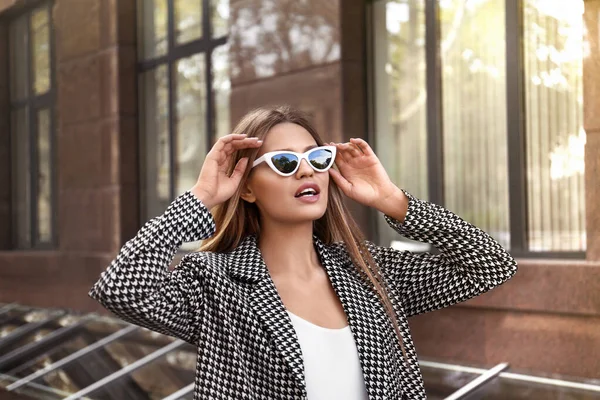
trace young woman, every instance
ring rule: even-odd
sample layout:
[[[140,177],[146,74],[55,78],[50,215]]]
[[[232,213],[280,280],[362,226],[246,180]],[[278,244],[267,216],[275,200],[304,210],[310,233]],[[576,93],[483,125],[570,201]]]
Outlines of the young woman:
[[[246,115],[231,134],[218,140],[206,157],[196,185],[173,202],[162,216],[152,219],[123,248],[89,293],[108,309],[127,321],[185,340],[198,348],[194,399],[306,399],[310,400],[425,399],[426,395],[406,317],[459,303],[502,284],[517,271],[515,260],[491,237],[442,207],[419,200],[394,185],[369,145],[361,139],[351,139],[349,143],[325,144],[304,116],[289,107],[261,108]],[[341,193],[384,214],[391,227],[406,237],[431,243],[440,251],[438,255],[401,252],[365,241],[343,202]],[[181,243],[203,239],[202,251],[186,254],[172,272],[168,267]]]

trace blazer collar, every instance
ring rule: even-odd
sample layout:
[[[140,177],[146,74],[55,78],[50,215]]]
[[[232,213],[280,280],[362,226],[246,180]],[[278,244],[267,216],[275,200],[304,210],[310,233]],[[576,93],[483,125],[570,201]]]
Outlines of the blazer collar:
[[[379,301],[374,289],[354,265],[342,245],[327,245],[314,236],[314,243],[322,264],[345,311],[357,348],[366,387],[371,399],[387,399],[388,383],[387,377],[393,376],[385,344],[384,326],[391,323],[386,319],[385,310]],[[257,245],[256,236],[249,236],[235,249],[230,254],[229,273],[232,278],[249,284],[247,302],[258,317],[263,328],[267,333],[276,350],[285,361],[298,386],[303,392],[303,397],[306,398],[306,385],[303,360],[300,344],[290,318],[271,278]]]
[[[256,235],[248,235],[241,243],[241,244],[230,253],[230,258],[228,267],[230,276],[235,279],[249,283],[257,283],[269,276],[269,274],[258,246],[258,241]],[[341,244],[331,245],[326,245],[315,235],[313,235],[313,241],[320,259],[324,266],[327,265],[332,268],[347,267],[352,264],[350,257]]]

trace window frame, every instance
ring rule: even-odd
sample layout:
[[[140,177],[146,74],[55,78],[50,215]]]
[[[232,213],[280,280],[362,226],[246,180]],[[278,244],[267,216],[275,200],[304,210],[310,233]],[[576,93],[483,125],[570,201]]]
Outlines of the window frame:
[[[524,4],[522,0],[505,0],[506,76],[506,104],[508,157],[507,162],[508,172],[510,253],[517,258],[561,259],[585,259],[587,251],[550,251],[538,252],[529,250],[528,235],[528,201],[526,143],[526,104],[524,54]],[[441,27],[439,0],[422,0],[425,4],[425,44],[426,88],[427,171],[429,201],[444,207],[444,170],[442,88],[442,63],[440,50],[441,40]],[[368,81],[369,91],[368,108],[369,140],[375,144],[377,140],[375,121],[375,105],[377,98],[375,91],[375,59],[374,55],[375,41],[373,4],[388,0],[370,0],[367,5]]]
[[[213,90],[212,55],[216,48],[226,45],[228,40],[228,35],[212,38],[212,27],[211,0],[200,0],[202,7],[202,37],[180,44],[176,44],[175,25],[175,7],[174,0],[165,0],[167,4],[167,49],[166,54],[138,61],[137,72],[138,78],[147,72],[155,70],[163,65],[167,67],[168,87],[168,125],[169,167],[169,195],[171,199],[175,199],[176,165],[176,124],[177,120],[176,87],[174,81],[175,64],[179,60],[198,54],[205,54],[205,67],[206,112],[205,131],[208,133],[206,137],[206,148],[211,149],[214,140],[216,131],[215,122],[215,98]],[[141,218],[143,222],[151,217],[145,200],[146,186],[147,162],[142,155],[140,159],[141,166],[140,170],[141,174]],[[143,17],[138,6],[138,38],[143,32]],[[138,131],[140,143],[145,143],[145,139],[141,123]],[[143,99],[140,99],[140,118],[144,118]],[[144,94],[143,86],[138,93]]]
[[[48,250],[56,248],[58,244],[57,213],[57,175],[55,166],[57,161],[56,140],[56,89],[55,38],[52,11],[54,3],[52,0],[40,0],[35,3],[8,15],[5,21],[7,25],[7,54],[8,78],[11,79],[12,48],[11,39],[12,24],[21,18],[25,18],[27,26],[26,32],[27,54],[27,97],[20,100],[13,100],[11,93],[12,89],[9,84],[9,109],[8,124],[9,142],[11,158],[10,162],[11,218],[11,249],[18,250]],[[30,193],[30,203],[28,211],[29,221],[29,246],[18,245],[19,227],[18,217],[14,211],[16,205],[19,201],[15,184],[18,178],[15,151],[16,144],[13,128],[12,113],[19,109],[24,109],[27,113],[28,153],[30,164],[27,176]],[[51,216],[50,233],[51,237],[50,241],[40,241],[38,233],[39,219],[37,206],[38,192],[37,176],[38,168],[38,113],[42,110],[48,110],[49,114],[50,178],[51,203],[50,210]],[[48,29],[49,87],[48,91],[40,95],[35,94],[35,81],[32,63],[33,57],[31,41],[31,17],[34,12],[46,7],[48,15]]]

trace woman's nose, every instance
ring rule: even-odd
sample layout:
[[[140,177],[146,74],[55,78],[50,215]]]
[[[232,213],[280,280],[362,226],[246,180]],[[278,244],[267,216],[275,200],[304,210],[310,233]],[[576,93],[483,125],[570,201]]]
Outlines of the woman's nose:
[[[302,159],[298,170],[296,174],[297,178],[300,178],[308,176],[313,176],[314,172],[313,168],[308,164],[307,160],[303,159]]]

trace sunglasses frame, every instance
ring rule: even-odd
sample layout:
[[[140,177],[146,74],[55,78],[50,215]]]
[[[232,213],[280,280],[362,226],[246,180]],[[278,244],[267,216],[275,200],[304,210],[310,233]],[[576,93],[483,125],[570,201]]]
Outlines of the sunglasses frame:
[[[291,176],[297,172],[303,159],[305,159],[310,167],[317,172],[325,172],[332,167],[335,161],[337,148],[334,146],[318,146],[303,153],[299,153],[291,151],[285,151],[287,150],[269,152],[264,154],[253,162],[252,169],[265,161],[268,164],[270,168],[278,174],[285,177]],[[280,154],[290,154],[296,156],[298,159],[298,163],[295,169],[289,173],[284,173],[278,170],[273,163],[272,158],[273,157]],[[310,161],[309,154],[318,150],[327,150],[332,152],[332,161],[325,169],[317,169]]]

